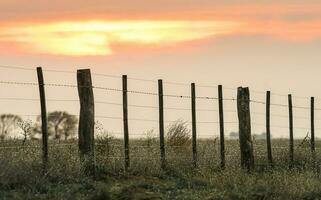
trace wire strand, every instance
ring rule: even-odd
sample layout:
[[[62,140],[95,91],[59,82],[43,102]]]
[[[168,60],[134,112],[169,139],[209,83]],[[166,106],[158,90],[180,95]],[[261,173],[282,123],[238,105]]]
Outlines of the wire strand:
[[[22,66],[4,65],[0,65],[0,68],[4,69],[15,70],[19,70],[36,71],[36,69],[32,67]],[[102,73],[92,73],[92,75],[97,76],[99,76],[111,78],[116,78],[118,79],[122,77],[122,76],[108,74]],[[76,74],[76,72],[63,70],[43,69],[43,71],[48,72],[63,73]],[[164,84],[179,85],[186,86],[190,86],[190,84],[188,83],[177,82],[169,81],[164,81]],[[131,80],[147,82],[151,82],[156,83],[157,81],[149,79],[138,78],[134,78],[130,77],[127,79]],[[211,88],[217,88],[217,86],[207,85],[202,85],[196,84],[196,87]],[[252,93],[261,94],[266,94],[266,91],[255,90],[251,90]],[[275,96],[286,97],[289,95],[287,94],[273,93],[271,94]],[[222,87],[225,89],[236,91],[238,87]],[[299,96],[293,96],[293,98],[304,99],[308,99],[311,97]]]

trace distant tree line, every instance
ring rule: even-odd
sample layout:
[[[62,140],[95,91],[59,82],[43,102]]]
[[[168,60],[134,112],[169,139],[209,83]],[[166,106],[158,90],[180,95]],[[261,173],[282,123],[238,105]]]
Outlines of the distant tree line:
[[[9,137],[13,136],[16,133],[20,134],[23,138],[24,144],[27,139],[38,139],[41,135],[41,119],[39,115],[34,122],[30,119],[26,120],[22,119],[19,115],[9,114],[2,114],[0,117],[0,140],[4,140]],[[67,140],[72,137],[75,136],[77,128],[78,120],[76,116],[72,115],[65,111],[56,111],[48,113],[48,131],[49,137],[56,140],[60,140],[62,139]]]

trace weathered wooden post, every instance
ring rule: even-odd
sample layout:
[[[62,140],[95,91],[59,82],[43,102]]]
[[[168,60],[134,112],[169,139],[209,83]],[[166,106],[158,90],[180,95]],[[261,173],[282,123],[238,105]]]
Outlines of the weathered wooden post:
[[[195,87],[195,83],[192,83],[191,86],[191,99],[192,117],[192,145],[193,159],[193,163],[194,167],[197,167],[197,140],[196,123],[196,96]]]
[[[94,99],[91,75],[90,69],[77,70],[77,77],[78,91],[80,102],[80,111],[78,137],[79,135],[79,146],[80,158],[82,166],[86,175],[95,176],[95,164],[94,141],[94,134],[95,118]]]
[[[125,167],[125,171],[128,171],[128,169],[130,166],[129,147],[129,137],[128,118],[128,105],[127,86],[127,75],[123,75],[122,78],[122,84],[123,90],[122,88],[123,94],[123,115],[124,141]]]
[[[164,105],[163,98],[163,84],[162,80],[158,80],[158,87],[159,105],[159,128],[160,146],[160,154],[161,168],[164,169],[165,169],[166,165],[165,154],[165,147],[164,130],[164,110],[163,103]]]
[[[250,171],[255,168],[254,167],[254,163],[253,146],[251,135],[251,128],[250,107],[250,99],[249,88],[238,87],[237,101],[237,105],[239,124],[239,139],[240,143],[241,159],[241,165],[243,169],[248,169],[246,170]]]
[[[40,97],[41,112],[42,132],[42,150],[43,156],[42,154],[43,166],[43,173],[46,173],[48,164],[48,134],[47,115],[46,105],[45,92],[44,83],[43,72],[41,67],[37,67],[37,72],[39,89]]]
[[[294,163],[294,146],[293,129],[293,109],[292,100],[292,96],[290,93],[288,96],[289,115],[289,139],[290,137],[289,146],[289,153],[290,167],[292,167]]]
[[[271,144],[271,140],[270,123],[270,102],[271,92],[269,91],[267,91],[266,96],[266,136],[267,148],[268,160],[270,165],[273,166],[272,147]]]
[[[219,115],[220,133],[220,152],[221,164],[221,168],[224,169],[225,167],[225,152],[224,135],[224,119],[223,102],[223,92],[222,85],[219,85],[218,88],[218,93],[219,111]]]

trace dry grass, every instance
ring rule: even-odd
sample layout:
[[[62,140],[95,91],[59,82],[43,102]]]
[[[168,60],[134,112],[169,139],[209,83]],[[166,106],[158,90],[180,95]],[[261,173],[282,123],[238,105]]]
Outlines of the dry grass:
[[[296,141],[295,156],[295,167],[289,171],[288,164],[288,142],[284,140],[273,140],[273,153],[276,166],[272,169],[267,164],[265,141],[256,141],[254,145],[256,162],[256,169],[251,175],[239,169],[239,154],[238,141],[226,141],[227,169],[222,172],[219,167],[219,141],[213,139],[198,140],[198,148],[199,166],[196,170],[192,166],[192,155],[190,142],[180,148],[179,145],[166,145],[167,171],[160,170],[159,151],[159,141],[155,138],[131,140],[130,145],[131,165],[129,173],[123,173],[123,144],[121,140],[113,138],[100,138],[96,143],[96,155],[98,179],[95,181],[82,175],[79,163],[77,141],[59,142],[50,141],[49,155],[50,161],[47,175],[41,175],[41,151],[40,144],[36,141],[28,141],[25,146],[21,146],[21,141],[6,141],[0,144],[1,148],[0,155],[0,199],[49,199],[92,199],[145,199],[274,199],[281,199],[286,197],[290,199],[316,199],[321,197],[321,190],[319,186],[321,182],[319,174],[313,166],[309,146],[300,146],[300,141]],[[317,146],[321,145],[318,141]],[[318,153],[317,158],[321,157]]]

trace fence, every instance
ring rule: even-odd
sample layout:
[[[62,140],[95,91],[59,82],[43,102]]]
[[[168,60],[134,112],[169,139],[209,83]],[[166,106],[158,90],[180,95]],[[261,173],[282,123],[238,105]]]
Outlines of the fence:
[[[39,88],[40,99],[34,98],[22,98],[8,97],[0,98],[0,100],[33,101],[40,101],[41,106],[43,166],[44,171],[46,171],[48,160],[48,135],[46,102],[80,102],[80,106],[79,141],[79,149],[84,160],[90,161],[86,164],[89,172],[93,170],[94,156],[93,150],[94,146],[94,126],[95,118],[123,120],[123,131],[115,134],[123,134],[124,144],[124,165],[126,171],[130,166],[129,136],[134,135],[138,136],[140,134],[133,134],[129,128],[129,121],[139,121],[157,123],[159,127],[159,140],[160,162],[161,168],[166,168],[165,123],[175,122],[175,120],[167,120],[163,112],[167,110],[190,112],[191,120],[190,122],[192,131],[192,162],[195,168],[198,164],[198,131],[197,126],[200,124],[217,124],[219,128],[220,152],[220,166],[225,169],[226,158],[225,149],[225,126],[230,124],[239,126],[240,142],[242,166],[250,169],[254,167],[253,148],[251,134],[251,126],[261,126],[266,128],[266,140],[267,156],[269,164],[273,165],[273,161],[271,135],[271,127],[283,129],[289,129],[289,155],[290,165],[294,164],[294,130],[299,129],[311,131],[310,145],[312,156],[315,155],[315,121],[320,119],[315,119],[315,111],[320,111],[320,108],[315,108],[314,96],[310,98],[310,106],[294,106],[292,102],[293,96],[291,95],[275,94],[270,92],[254,91],[251,92],[261,95],[266,95],[266,101],[250,98],[249,93],[246,88],[238,88],[238,97],[223,98],[223,89],[228,90],[235,91],[235,88],[226,88],[221,85],[217,87],[213,86],[180,83],[174,82],[167,82],[133,78],[127,78],[127,76],[116,76],[104,74],[90,74],[90,70],[78,70],[77,75],[78,83],[74,84],[46,83],[42,72],[66,73],[74,75],[75,72],[54,70],[43,70],[37,67],[37,72],[38,82],[0,81],[1,85],[28,86],[35,86]],[[74,89],[78,89],[80,100],[68,99],[54,99],[46,98],[45,90],[48,87],[61,87]],[[122,107],[123,117],[100,115],[94,115],[94,104],[105,104]],[[130,118],[128,108],[130,107],[158,110],[158,120],[143,118]],[[134,104],[128,103],[128,94],[133,94],[158,97],[158,106],[153,106]],[[105,101],[94,101],[93,90],[97,91],[118,92],[122,94],[122,103]],[[91,76],[97,76],[122,80],[122,88],[97,86],[92,85]],[[151,83],[157,85],[158,92],[151,91],[133,90],[128,89],[128,84],[127,80],[131,80]],[[190,101],[190,108],[172,107],[167,107],[164,102],[164,98],[184,99]],[[175,85],[186,87],[190,87],[190,94],[173,94],[167,93],[163,86],[164,84]],[[198,121],[197,117],[197,113],[204,112],[217,112],[219,121]],[[217,103],[218,109],[197,109],[197,100],[201,100],[208,101],[212,104]],[[197,96],[197,87],[202,88],[208,88],[212,90],[217,90],[217,96]],[[288,126],[277,125],[271,126],[271,118],[288,118]],[[310,120],[310,127],[298,127],[294,126],[294,119],[305,119]],[[271,114],[271,107],[288,108],[288,115]],[[250,112],[249,104],[261,105],[265,105],[265,112]],[[237,113],[239,121],[224,121],[224,113]],[[271,103],[271,97],[288,97],[288,104],[276,103]],[[251,123],[250,114],[265,117],[265,123]],[[300,116],[294,116],[293,109],[306,110],[310,112],[310,117]],[[0,66],[1,69],[34,71],[34,69],[24,67],[4,66]],[[228,109],[224,109],[224,102],[237,102],[237,110]],[[293,97],[299,99],[309,99],[306,97]],[[25,114],[29,116],[37,116],[37,114]],[[205,136],[214,136],[214,134],[202,135]]]

